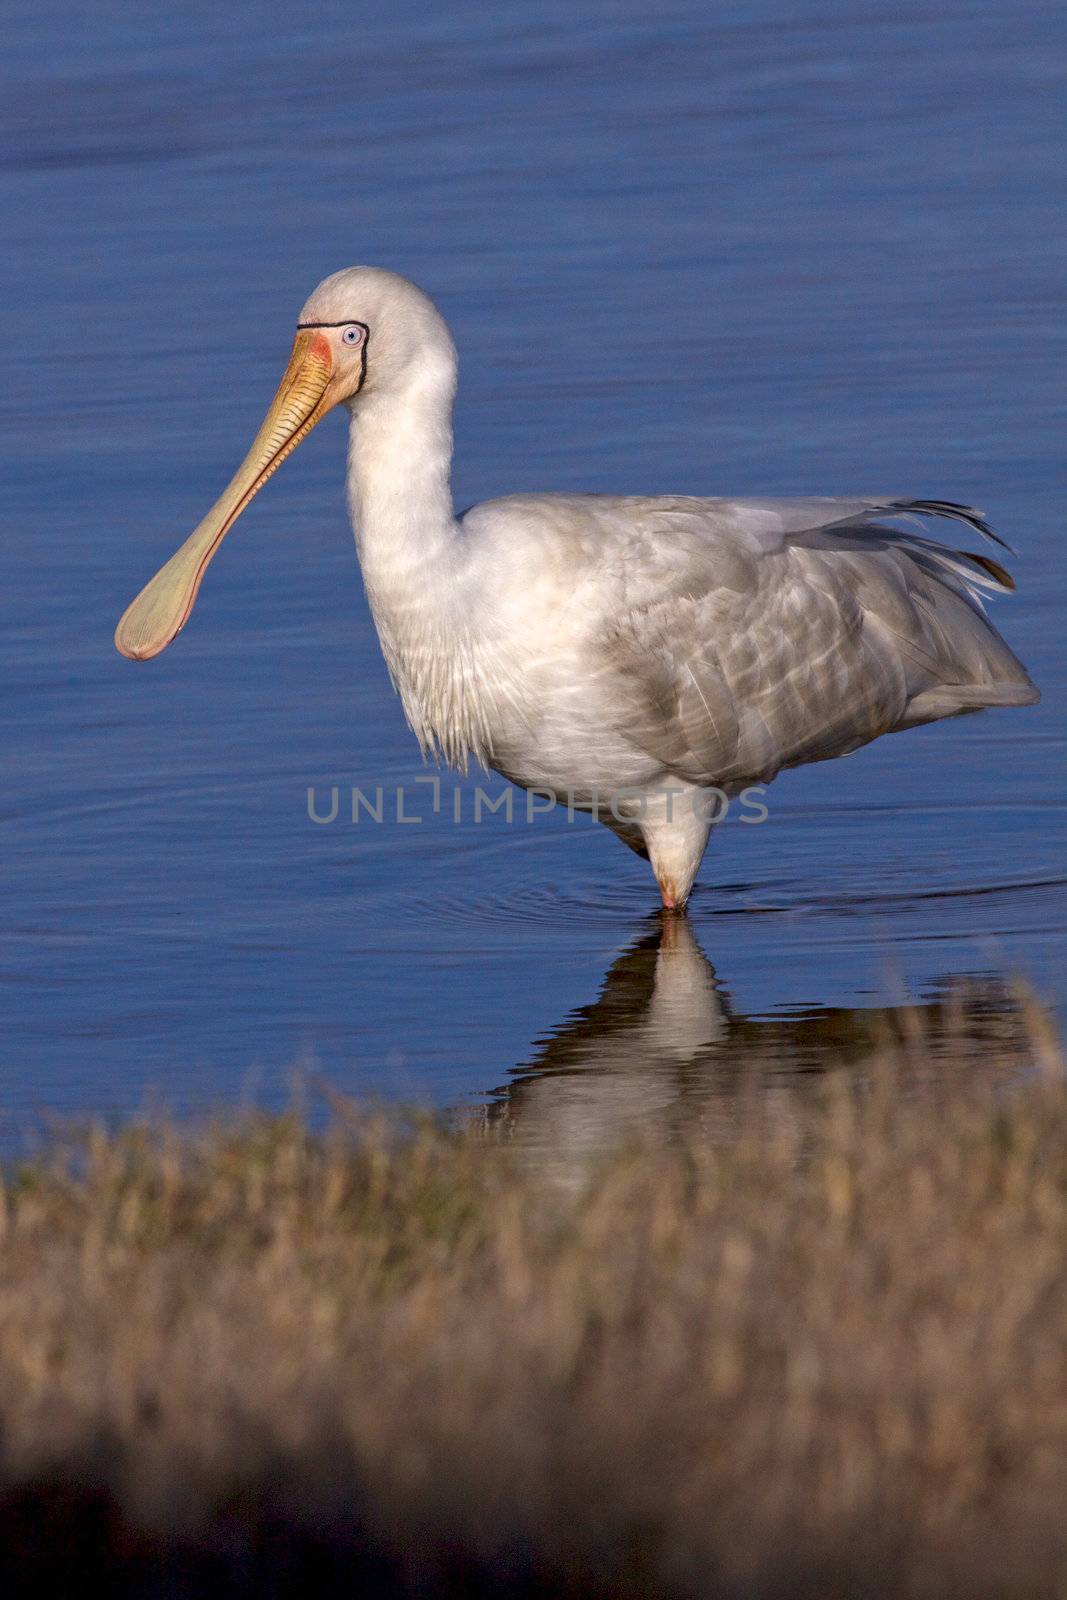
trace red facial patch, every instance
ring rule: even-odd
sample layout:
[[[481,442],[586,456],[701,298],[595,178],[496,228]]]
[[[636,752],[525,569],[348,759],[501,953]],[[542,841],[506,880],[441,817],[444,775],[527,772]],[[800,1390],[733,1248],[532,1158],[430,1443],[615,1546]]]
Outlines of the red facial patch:
[[[328,340],[323,333],[317,331],[310,343],[308,353],[322,361],[327,368],[332,370],[332,351]]]

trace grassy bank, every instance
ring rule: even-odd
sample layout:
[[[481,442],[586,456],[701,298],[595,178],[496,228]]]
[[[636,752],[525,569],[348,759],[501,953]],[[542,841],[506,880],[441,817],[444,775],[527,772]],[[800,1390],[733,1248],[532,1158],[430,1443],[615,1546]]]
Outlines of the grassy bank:
[[[711,1596],[1062,1596],[1067,1585],[1067,1088],[1055,1065],[1025,1082],[945,1078],[916,1094],[907,1062],[898,1061],[773,1107],[755,1091],[736,1102],[734,1138],[620,1153],[583,1190],[544,1182],[499,1138],[341,1116],[328,1136],[314,1139],[296,1117],[185,1133],[154,1126],[59,1147],[7,1178],[0,1223],[0,1574],[9,1584],[60,1583],[73,1594],[98,1577],[111,1595]]]

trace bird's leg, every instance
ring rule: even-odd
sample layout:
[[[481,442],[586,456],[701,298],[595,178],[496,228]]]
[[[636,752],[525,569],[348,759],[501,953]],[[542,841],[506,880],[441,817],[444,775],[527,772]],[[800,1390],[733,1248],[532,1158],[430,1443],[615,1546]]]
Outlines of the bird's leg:
[[[668,876],[657,878],[663,909],[671,914],[684,914],[687,905],[688,893],[683,897],[674,879]]]
[[[652,794],[647,799],[641,827],[650,861],[659,889],[664,910],[673,913],[684,912],[710,833],[711,824],[700,803],[700,790]]]

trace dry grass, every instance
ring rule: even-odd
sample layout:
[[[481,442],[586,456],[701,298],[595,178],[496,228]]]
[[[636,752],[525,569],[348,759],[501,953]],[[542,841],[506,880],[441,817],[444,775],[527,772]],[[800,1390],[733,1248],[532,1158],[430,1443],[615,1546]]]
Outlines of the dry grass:
[[[154,1126],[56,1148],[6,1182],[0,1243],[0,1575],[21,1594],[34,1582],[78,1594],[96,1577],[109,1595],[728,1596],[1062,1596],[1067,1590],[1067,1087],[1057,1067],[1025,1081],[912,1086],[899,1061],[763,1116],[758,1093],[738,1106],[733,1140],[631,1150],[610,1161],[583,1192],[542,1182],[499,1138],[350,1118],[316,1139],[296,1117],[186,1133]]]

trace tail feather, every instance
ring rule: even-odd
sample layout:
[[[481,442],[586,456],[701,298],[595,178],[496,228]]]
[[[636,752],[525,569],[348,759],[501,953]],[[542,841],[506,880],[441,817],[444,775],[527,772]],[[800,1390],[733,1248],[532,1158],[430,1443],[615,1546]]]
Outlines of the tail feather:
[[[973,685],[940,685],[921,692],[909,701],[903,720],[894,732],[945,718],[995,707],[1017,707],[1035,704],[1041,699],[1040,692],[1031,681]]]
[[[971,527],[984,537],[1015,554],[1013,548],[1005,539],[995,532],[982,513],[975,508],[949,501],[926,499],[899,499],[882,503],[880,507],[871,507],[899,515],[928,515],[961,522]]]
[[[910,631],[890,604],[880,606],[877,581],[872,581],[869,615],[896,637],[898,650],[921,666],[901,727],[993,706],[1033,705],[1040,697],[1023,665],[990,623],[983,604],[983,594],[1011,592],[1016,584],[1000,562],[985,554],[955,549],[930,537],[918,518],[935,516],[962,523],[1009,549],[977,510],[951,502],[920,499],[871,499],[840,519],[794,537],[793,543],[811,548],[847,550],[860,564],[855,568],[862,584],[865,548],[875,564],[890,557],[902,571],[914,611],[914,626]],[[899,518],[914,525],[904,528],[890,525]]]

